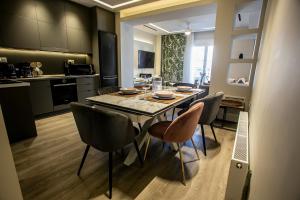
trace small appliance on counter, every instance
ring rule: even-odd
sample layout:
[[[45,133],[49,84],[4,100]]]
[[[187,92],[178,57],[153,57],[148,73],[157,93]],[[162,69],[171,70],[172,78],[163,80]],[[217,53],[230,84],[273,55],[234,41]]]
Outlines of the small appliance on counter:
[[[37,77],[43,75],[43,71],[41,70],[42,64],[41,62],[32,62],[31,61],[30,66],[32,70],[32,73],[33,77]]]
[[[16,70],[13,64],[5,63],[0,63],[0,79],[13,79],[17,78],[16,71]]]
[[[91,75],[95,74],[95,72],[93,64],[77,64],[65,62],[65,64],[64,71],[66,76],[75,75]]]
[[[15,64],[16,72],[17,77],[20,78],[30,78],[34,77],[32,75],[31,67],[29,62],[22,62],[24,63],[19,63]]]

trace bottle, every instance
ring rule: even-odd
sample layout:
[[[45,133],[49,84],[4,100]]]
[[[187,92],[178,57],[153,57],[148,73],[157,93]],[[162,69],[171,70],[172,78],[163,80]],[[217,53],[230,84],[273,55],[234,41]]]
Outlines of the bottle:
[[[162,78],[159,76],[155,76],[154,78],[153,76],[152,85],[152,91],[154,92],[158,92],[156,91],[162,90]]]

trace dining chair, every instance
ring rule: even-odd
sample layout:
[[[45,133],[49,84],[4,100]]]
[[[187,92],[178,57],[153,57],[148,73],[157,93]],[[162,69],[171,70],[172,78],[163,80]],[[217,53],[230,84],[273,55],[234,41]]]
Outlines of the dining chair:
[[[129,117],[121,113],[105,110],[101,110],[94,107],[72,102],[71,104],[71,108],[82,142],[86,143],[86,148],[79,168],[77,174],[79,176],[89,150],[91,146],[97,150],[105,152],[109,152],[109,198],[113,197],[112,196],[112,179],[113,157],[113,152],[131,143],[133,143],[137,152],[141,165],[143,165],[143,160],[140,153],[136,139],[136,133],[139,131],[132,124],[132,122]]]
[[[194,100],[190,100],[188,101],[187,101],[173,108],[172,115],[172,121],[174,118],[176,108],[183,109],[189,108],[189,106],[192,102]],[[182,83],[176,83],[175,82],[174,87],[181,86],[188,86],[194,88],[195,86],[194,84],[181,82]]]
[[[115,86],[109,86],[111,87],[107,87],[99,88],[98,93],[100,95],[108,94],[109,93],[118,92],[120,88],[121,87]]]
[[[151,139],[151,136],[158,138],[165,142],[177,143],[177,145],[180,157],[182,177],[183,183],[185,186],[185,173],[184,168],[183,157],[181,149],[181,144],[187,140],[191,140],[193,146],[196,153],[198,159],[200,159],[194,142],[192,137],[194,133],[200,118],[201,113],[203,109],[204,103],[198,103],[190,107],[189,110],[173,121],[162,121],[155,124],[150,127],[148,131],[150,135],[149,136],[147,141],[146,148],[144,156],[144,160],[145,160]]]
[[[209,125],[211,128],[215,141],[216,142],[218,142],[216,137],[213,125],[213,123],[217,116],[222,99],[224,95],[224,93],[222,92],[217,92],[216,94],[208,95],[208,96],[201,99],[195,100],[197,101],[192,102],[190,106],[193,106],[199,103],[199,102],[203,102],[205,106],[204,107],[200,118],[199,123],[201,127],[202,136],[203,148],[204,154],[206,157],[206,149],[205,136],[204,125]],[[184,110],[183,110],[179,112],[179,116],[185,112]]]

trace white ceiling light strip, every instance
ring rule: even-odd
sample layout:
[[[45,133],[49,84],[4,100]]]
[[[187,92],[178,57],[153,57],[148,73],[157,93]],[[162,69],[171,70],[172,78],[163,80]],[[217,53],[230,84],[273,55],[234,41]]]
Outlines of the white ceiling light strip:
[[[110,8],[113,9],[127,5],[141,1],[142,0],[133,0],[126,2],[118,4],[113,6],[100,0],[92,0],[95,2]]]
[[[143,40],[144,39],[134,38],[134,40],[140,42],[150,44],[152,45],[153,43],[154,42]]]
[[[154,27],[167,33],[172,33],[168,31],[167,30],[160,27],[151,23],[148,24]]]

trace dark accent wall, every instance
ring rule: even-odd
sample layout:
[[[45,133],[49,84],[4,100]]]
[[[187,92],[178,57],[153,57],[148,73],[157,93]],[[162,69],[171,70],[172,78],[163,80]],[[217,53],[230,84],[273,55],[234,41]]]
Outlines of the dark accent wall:
[[[4,47],[24,49],[41,50],[64,52],[83,53],[92,53],[91,36],[91,15],[90,8],[65,0],[0,0],[0,46]]]

